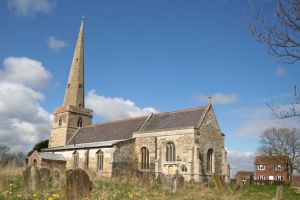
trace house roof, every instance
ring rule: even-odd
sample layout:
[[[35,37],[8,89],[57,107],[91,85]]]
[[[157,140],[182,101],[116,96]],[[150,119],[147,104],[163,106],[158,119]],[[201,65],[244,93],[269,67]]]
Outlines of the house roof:
[[[161,131],[159,130],[174,129],[179,128],[194,127],[199,123],[207,107],[205,106],[206,107],[201,107],[190,109],[171,112],[169,112],[154,114],[149,120],[144,127],[142,132]]]
[[[254,174],[254,172],[252,171],[238,171],[236,174],[236,176],[251,176],[249,175]]]
[[[288,162],[288,156],[256,156],[254,162],[256,164],[274,164],[278,163],[283,164],[287,164]]]
[[[130,139],[133,137],[133,133],[138,133],[142,128],[142,132],[150,132],[163,130],[170,129],[176,129],[181,128],[194,127],[198,125],[204,114],[207,106],[171,112],[160,113],[147,116],[140,117],[103,123],[88,126],[80,128],[75,134],[68,142],[67,145],[82,144],[87,143],[91,143],[115,140],[121,140]]]
[[[62,161],[66,161],[64,157],[60,154],[49,153],[43,152],[39,152],[39,156],[40,155],[42,159],[47,160],[51,160]]]

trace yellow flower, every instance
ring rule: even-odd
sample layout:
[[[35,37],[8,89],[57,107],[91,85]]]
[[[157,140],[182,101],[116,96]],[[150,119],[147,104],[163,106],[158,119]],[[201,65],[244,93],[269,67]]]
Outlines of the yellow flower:
[[[53,200],[53,198],[51,197],[49,197],[48,200]]]
[[[52,194],[53,199],[59,199],[60,196],[57,194]]]

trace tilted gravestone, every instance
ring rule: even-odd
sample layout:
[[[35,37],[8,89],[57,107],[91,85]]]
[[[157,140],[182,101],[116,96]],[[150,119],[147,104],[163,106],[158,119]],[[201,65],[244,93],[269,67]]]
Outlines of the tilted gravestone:
[[[74,170],[69,170],[66,172],[67,180],[67,190],[66,192],[67,200],[81,200],[82,198],[86,198],[90,197],[93,185],[88,175],[84,170],[80,169],[76,169]]]
[[[42,176],[40,171],[36,165],[32,165],[28,167],[27,167],[23,173],[23,177],[24,185],[25,186],[27,190],[34,191],[41,191],[42,189]]]
[[[223,190],[223,186],[222,181],[220,175],[214,174],[213,173],[213,177],[216,185],[217,191],[217,192],[221,192]]]

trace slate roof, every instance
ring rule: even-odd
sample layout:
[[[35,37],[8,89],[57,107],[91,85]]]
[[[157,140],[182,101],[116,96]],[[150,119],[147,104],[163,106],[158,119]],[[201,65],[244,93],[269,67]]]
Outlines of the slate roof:
[[[163,130],[182,128],[190,127],[194,127],[199,123],[201,119],[203,114],[205,113],[206,107],[198,107],[198,108],[169,112],[154,114],[147,123],[145,127],[143,128],[143,132],[147,132]]]
[[[39,152],[39,156],[40,155],[42,159],[47,160],[53,160],[62,161],[66,161],[64,157],[60,154],[47,153],[43,152]]]
[[[200,121],[205,112],[207,106],[195,108],[171,112],[160,113],[151,115],[150,118],[147,116],[132,118],[104,123],[97,124],[84,127],[80,128],[71,139],[70,139],[65,147],[69,145],[90,143],[94,143],[106,141],[119,140],[124,140],[133,138],[133,133],[138,133],[142,127],[142,132],[151,132],[165,130],[194,127],[199,124]]]
[[[142,117],[132,118],[104,123],[87,126],[79,129],[74,136],[69,140],[68,145],[83,143],[88,143],[104,141],[117,140],[129,139],[132,138],[133,132],[134,132],[138,131],[145,122],[148,116],[144,116]]]

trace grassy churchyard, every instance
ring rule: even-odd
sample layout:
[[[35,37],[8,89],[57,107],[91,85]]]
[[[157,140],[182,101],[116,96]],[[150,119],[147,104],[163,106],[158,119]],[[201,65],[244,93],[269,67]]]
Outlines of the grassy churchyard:
[[[91,199],[116,200],[126,199],[147,200],[159,199],[164,200],[179,200],[183,199],[190,200],[196,199],[213,200],[238,200],[243,199],[247,200],[270,199],[274,198],[276,194],[276,185],[245,185],[241,187],[236,191],[236,185],[232,184],[226,185],[221,192],[217,192],[214,182],[210,182],[206,184],[194,183],[185,183],[182,188],[178,189],[176,193],[172,193],[162,189],[161,185],[154,182],[144,181],[140,179],[128,177],[110,178],[92,179],[93,187]],[[11,167],[0,170],[0,200],[58,200],[65,199],[66,181],[62,179],[59,183],[42,183],[44,189],[39,192],[27,191],[24,186],[22,172],[25,168]],[[300,199],[300,193],[297,193],[297,189],[287,186],[283,186],[283,196],[285,200],[293,200]]]

